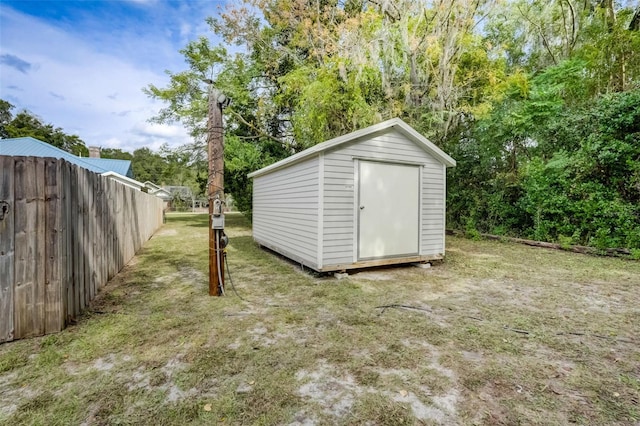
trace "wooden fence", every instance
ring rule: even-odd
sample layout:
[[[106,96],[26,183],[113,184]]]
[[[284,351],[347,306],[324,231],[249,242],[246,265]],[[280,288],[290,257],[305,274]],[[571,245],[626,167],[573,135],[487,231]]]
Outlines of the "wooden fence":
[[[0,156],[0,342],[62,331],[67,323],[77,317],[109,280],[115,276],[162,224],[162,199],[141,192],[62,160],[50,158]]]

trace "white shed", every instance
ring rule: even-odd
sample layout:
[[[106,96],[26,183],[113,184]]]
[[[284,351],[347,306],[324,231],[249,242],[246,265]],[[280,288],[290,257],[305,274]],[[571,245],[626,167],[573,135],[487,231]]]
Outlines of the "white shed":
[[[260,244],[317,271],[336,271],[373,266],[434,260],[443,258],[445,250],[445,202],[446,168],[455,166],[456,161],[399,118],[395,118],[322,143],[250,174],[253,179],[253,238]]]

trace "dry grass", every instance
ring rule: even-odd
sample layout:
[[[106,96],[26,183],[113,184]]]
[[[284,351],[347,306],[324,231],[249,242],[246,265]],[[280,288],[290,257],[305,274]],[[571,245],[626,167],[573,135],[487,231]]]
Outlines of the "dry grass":
[[[231,238],[228,254],[233,281],[244,301],[235,296],[228,282],[226,298],[207,297],[207,215],[176,215],[105,289],[78,324],[59,334],[0,345],[0,424],[296,424],[636,424],[640,419],[640,306],[640,263],[593,257],[502,243],[449,238],[446,262],[429,269],[401,267],[363,271],[341,281],[300,271],[299,267],[254,246],[247,223],[239,216],[227,216],[227,231]],[[406,305],[420,309],[375,308],[382,305]]]

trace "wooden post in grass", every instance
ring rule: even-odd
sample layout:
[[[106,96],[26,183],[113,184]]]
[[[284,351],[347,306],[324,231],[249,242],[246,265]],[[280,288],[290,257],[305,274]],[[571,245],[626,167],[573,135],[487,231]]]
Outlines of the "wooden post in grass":
[[[211,80],[205,80],[209,84],[208,101],[208,140],[208,181],[209,221],[209,296],[223,296],[224,288],[224,259],[220,242],[223,235],[223,229],[214,229],[214,204],[218,201],[224,204],[224,157],[222,108],[228,104],[228,100],[221,92],[214,88]],[[224,212],[220,211],[221,219],[224,224]]]

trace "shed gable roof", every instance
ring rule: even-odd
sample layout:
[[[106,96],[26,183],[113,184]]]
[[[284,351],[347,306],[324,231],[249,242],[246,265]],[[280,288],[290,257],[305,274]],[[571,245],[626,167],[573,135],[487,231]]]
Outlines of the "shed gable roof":
[[[349,142],[386,130],[395,129],[399,131],[406,137],[431,155],[447,167],[454,167],[456,164],[455,160],[448,155],[434,144],[419,133],[405,122],[399,118],[394,118],[368,127],[321,143],[247,175],[251,178],[260,176],[300,161],[319,153]]]

